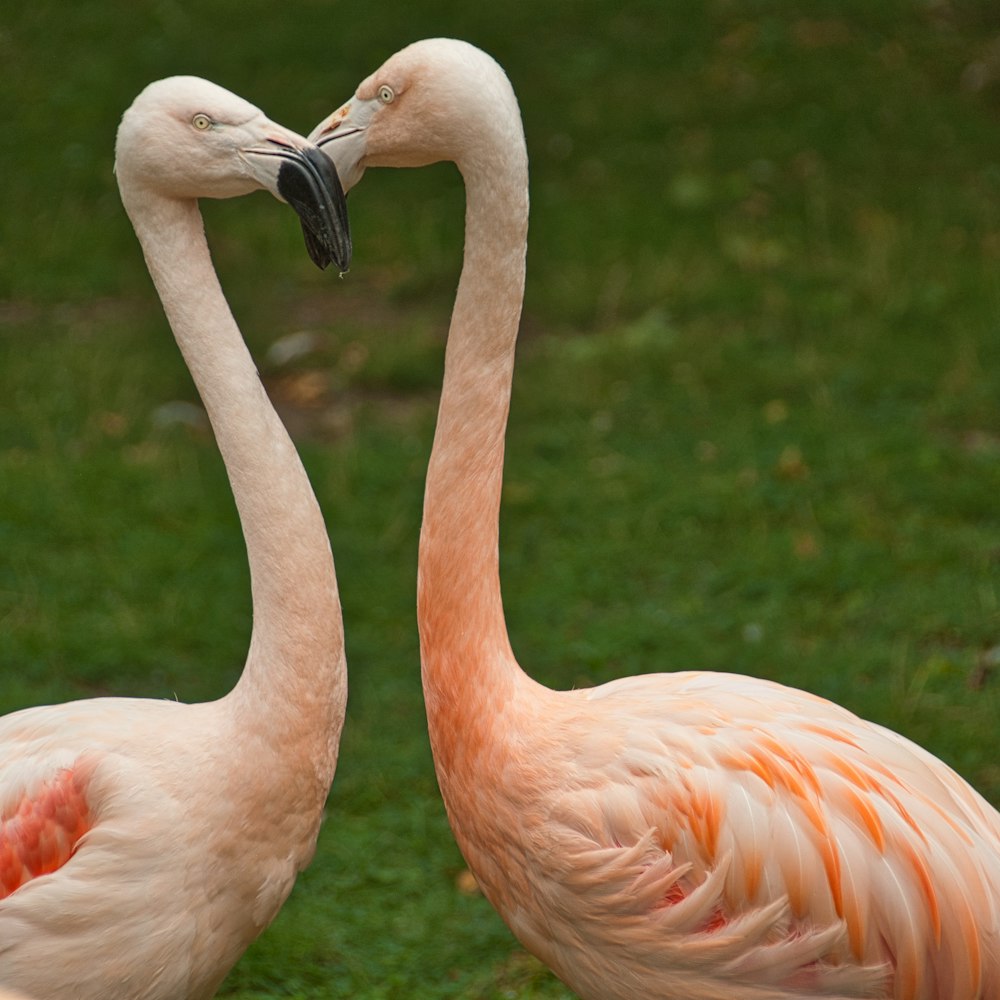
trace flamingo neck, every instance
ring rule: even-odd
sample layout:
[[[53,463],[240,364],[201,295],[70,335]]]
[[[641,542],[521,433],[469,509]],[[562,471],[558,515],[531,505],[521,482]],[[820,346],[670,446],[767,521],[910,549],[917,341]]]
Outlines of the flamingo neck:
[[[269,401],[215,274],[196,201],[174,201],[145,190],[124,198],[167,318],[208,414],[232,488],[246,544],[251,577],[253,624],[249,653],[241,679],[230,696],[244,726],[261,731],[272,744],[288,746],[296,735],[316,737],[317,770],[332,775],[346,696],[346,683],[341,612],[332,555],[322,516],[294,445]]]
[[[467,202],[463,266],[448,336],[442,393],[427,479],[419,553],[418,610],[423,676],[430,732],[440,773],[448,770],[455,756],[484,742],[499,699],[505,701],[525,678],[510,649],[501,599],[498,547],[504,444],[510,401],[515,345],[523,299],[528,212],[527,159],[518,116],[514,138],[470,162],[458,163],[465,179]]]

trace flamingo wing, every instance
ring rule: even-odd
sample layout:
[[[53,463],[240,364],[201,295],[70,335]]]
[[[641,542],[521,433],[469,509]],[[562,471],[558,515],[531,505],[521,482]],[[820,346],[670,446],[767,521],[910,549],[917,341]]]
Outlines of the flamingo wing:
[[[153,828],[160,818],[176,815],[175,790],[164,783],[161,763],[177,755],[170,739],[182,731],[191,706],[149,699],[101,698],[26,709],[0,718],[0,906],[26,884],[61,869],[80,849],[105,835],[98,831],[109,822],[124,835],[130,825],[137,831]],[[142,853],[136,844],[131,853]]]
[[[59,769],[45,779],[23,788],[20,798],[11,797],[10,805],[0,815],[0,900],[33,878],[53,872],[62,867],[74,853],[81,838],[91,827],[92,818],[86,792],[89,769],[85,761],[77,761]]]
[[[205,872],[169,860],[189,853],[192,836],[177,789],[164,781],[161,763],[177,756],[177,746],[170,738],[182,730],[189,707],[168,701],[104,698],[27,709],[0,720],[0,983],[49,996],[96,995],[97,984],[133,984],[135,997],[150,1000],[189,994],[197,940],[207,937],[196,905],[204,894]]]
[[[610,932],[621,937],[623,972],[639,958],[670,976],[714,977],[731,989],[766,983],[790,992],[775,995],[882,996],[890,979],[897,998],[996,996],[1000,988],[1000,868],[997,863],[1000,828],[993,810],[952,770],[912,742],[824,700],[765,681],[730,675],[689,673],[632,677],[577,694],[577,742],[569,740],[561,793],[550,796],[543,835],[556,837],[560,846],[535,856],[560,859],[560,869],[536,873],[553,906],[582,915],[574,933],[593,936],[606,954]],[[691,980],[681,979],[668,988],[689,989]]]

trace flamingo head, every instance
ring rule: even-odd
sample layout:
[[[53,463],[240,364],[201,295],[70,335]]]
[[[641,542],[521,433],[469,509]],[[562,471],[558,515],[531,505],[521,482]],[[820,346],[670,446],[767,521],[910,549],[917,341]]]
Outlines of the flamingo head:
[[[333,160],[346,190],[350,190],[360,179],[367,167],[418,167],[445,160],[454,161],[461,171],[472,157],[487,162],[524,146],[514,93],[503,70],[490,56],[468,43],[452,39],[438,38],[415,42],[395,54],[359,85],[354,96],[320,123],[309,137]],[[510,114],[498,114],[498,108],[509,109]]]
[[[299,214],[309,254],[320,268],[334,262],[342,272],[348,269],[351,256],[351,239],[343,189],[332,163],[311,142],[268,119],[258,108],[219,86],[195,77],[179,76],[156,81],[143,90],[123,116],[117,135],[115,169],[126,205],[126,192],[142,197],[152,194],[173,199],[228,198],[263,189],[290,205]]]

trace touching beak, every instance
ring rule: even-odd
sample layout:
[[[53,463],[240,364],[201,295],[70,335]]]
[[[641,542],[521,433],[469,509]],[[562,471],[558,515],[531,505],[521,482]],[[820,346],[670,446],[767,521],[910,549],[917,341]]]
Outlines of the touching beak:
[[[347,192],[360,181],[365,169],[363,162],[366,151],[366,130],[374,113],[380,106],[378,99],[362,100],[353,98],[320,123],[312,132],[309,137],[333,162]]]
[[[264,142],[244,150],[248,163],[257,157],[278,158],[276,176],[269,170],[268,188],[278,197],[289,204],[299,216],[308,253],[318,267],[323,268],[334,262],[341,273],[348,270],[351,262],[352,248],[345,194],[334,165],[317,147],[276,126]]]

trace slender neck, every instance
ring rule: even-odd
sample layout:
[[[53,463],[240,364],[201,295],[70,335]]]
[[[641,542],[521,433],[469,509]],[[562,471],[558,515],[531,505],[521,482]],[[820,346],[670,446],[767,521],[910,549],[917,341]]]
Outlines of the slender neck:
[[[478,741],[472,729],[490,724],[490,710],[477,711],[477,699],[507,694],[524,679],[511,653],[504,619],[499,578],[498,529],[505,437],[510,399],[515,345],[523,296],[528,208],[526,155],[518,123],[517,142],[460,166],[465,180],[467,201],[464,259],[447,343],[444,379],[434,442],[428,470],[419,554],[418,609],[424,684],[430,730],[438,767],[447,769],[459,733],[468,735],[469,746]]]
[[[247,547],[252,589],[253,629],[246,667],[231,698],[245,709],[246,722],[284,740],[310,729],[323,744],[332,742],[332,768],[346,691],[341,612],[332,556],[321,512],[292,442],[266,396],[255,367],[221,289],[212,264],[197,203],[163,198],[150,191],[124,192],[122,196],[142,246],[146,262],[174,334],[208,414],[229,477]]]

